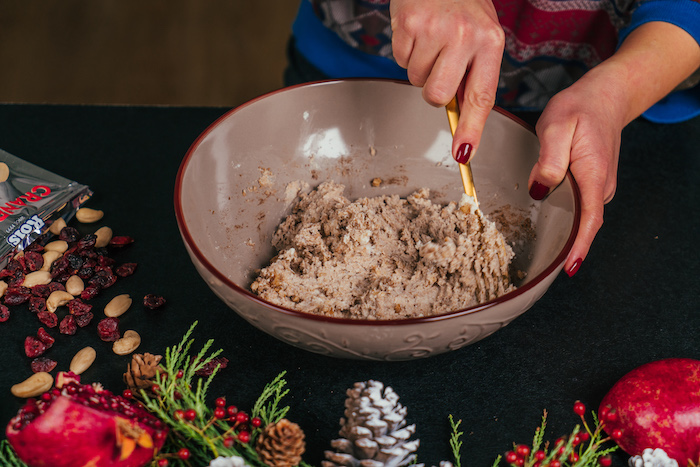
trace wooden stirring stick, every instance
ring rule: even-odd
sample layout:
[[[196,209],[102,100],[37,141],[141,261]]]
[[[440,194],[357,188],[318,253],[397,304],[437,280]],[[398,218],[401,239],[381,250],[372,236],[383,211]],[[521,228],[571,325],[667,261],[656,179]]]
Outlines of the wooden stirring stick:
[[[469,162],[465,164],[459,164],[460,173],[465,193],[473,198],[478,207],[478,202],[471,169]],[[453,137],[455,132],[459,118],[460,113],[457,99],[456,96],[447,104],[446,109],[450,127]]]

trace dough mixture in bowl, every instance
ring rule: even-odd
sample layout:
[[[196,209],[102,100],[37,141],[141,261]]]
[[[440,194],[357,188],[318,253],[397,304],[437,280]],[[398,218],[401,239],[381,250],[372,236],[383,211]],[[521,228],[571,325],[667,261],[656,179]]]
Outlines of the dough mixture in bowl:
[[[380,196],[349,201],[343,194],[345,186],[327,181],[308,194],[303,194],[273,236],[273,244],[278,252],[267,267],[263,268],[251,286],[252,291],[265,300],[290,309],[333,317],[387,320],[435,315],[468,307],[494,299],[514,289],[507,272],[514,253],[492,221],[486,219],[470,197],[464,196],[460,203],[452,202],[444,206],[430,202],[428,189],[421,189],[403,199],[398,196]]]

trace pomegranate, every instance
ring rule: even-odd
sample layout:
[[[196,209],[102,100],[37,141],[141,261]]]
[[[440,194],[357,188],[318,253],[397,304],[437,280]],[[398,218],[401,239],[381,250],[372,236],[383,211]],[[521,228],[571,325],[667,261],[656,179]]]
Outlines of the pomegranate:
[[[683,467],[692,462],[697,464],[700,459],[700,361],[687,358],[671,358],[645,364],[631,371],[619,380],[602,400],[599,411],[601,415],[614,414],[606,417],[605,430],[610,434],[615,433],[618,445],[631,456],[641,455],[645,448],[660,448]]]
[[[7,438],[21,460],[31,467],[64,467],[88,465],[95,467],[132,467],[143,466],[150,462],[165,442],[168,429],[162,422],[137,403],[103,389],[99,384],[80,384],[78,376],[72,373],[58,373],[55,388],[35,399],[28,399],[17,415],[11,419],[6,429]]]

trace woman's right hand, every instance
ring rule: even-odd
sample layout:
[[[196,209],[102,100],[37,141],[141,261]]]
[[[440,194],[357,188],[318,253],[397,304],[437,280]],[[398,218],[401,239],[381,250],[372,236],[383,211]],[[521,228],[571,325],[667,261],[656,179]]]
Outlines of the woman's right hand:
[[[458,162],[465,163],[476,153],[487,118],[494,104],[505,42],[505,36],[491,0],[392,0],[390,4],[393,54],[398,64],[407,69],[409,79],[412,84],[423,88],[422,95],[428,103],[435,106],[444,106],[457,95],[461,111],[459,123],[455,132],[452,149],[453,156]]]

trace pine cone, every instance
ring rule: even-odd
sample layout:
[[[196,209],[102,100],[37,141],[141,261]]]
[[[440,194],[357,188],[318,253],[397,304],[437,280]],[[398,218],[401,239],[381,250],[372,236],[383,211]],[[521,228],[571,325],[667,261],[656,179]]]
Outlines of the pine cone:
[[[339,434],[342,438],[334,440],[330,444],[337,452],[325,451],[326,460],[322,462],[323,467],[399,467],[413,463],[420,440],[409,440],[415,431],[415,425],[406,426],[406,409],[398,401],[398,397],[391,387],[385,387],[381,382],[371,381],[357,383],[347,391],[344,416],[340,421],[341,428]]]
[[[162,359],[162,355],[155,355],[148,353],[143,354],[134,354],[131,361],[127,367],[127,371],[124,375],[123,378],[128,388],[133,390],[150,388],[155,381],[156,376],[160,368],[159,363]]]
[[[257,439],[256,446],[256,451],[264,463],[271,467],[293,467],[297,465],[301,462],[301,457],[305,449],[304,433],[298,425],[285,419],[282,419],[278,422],[267,426]]]

